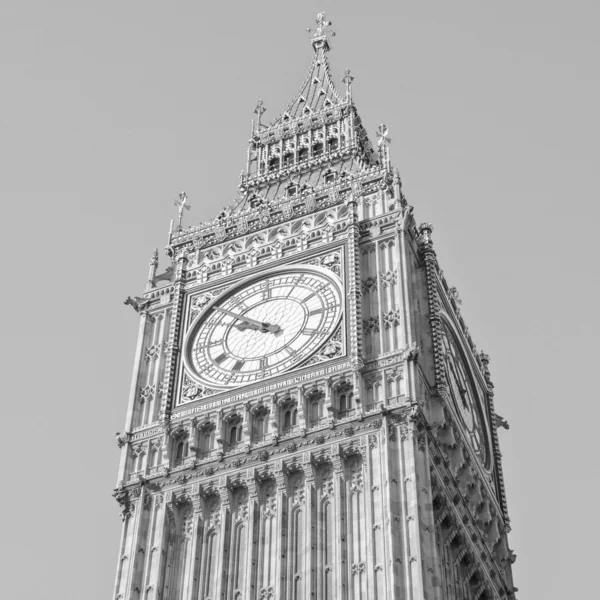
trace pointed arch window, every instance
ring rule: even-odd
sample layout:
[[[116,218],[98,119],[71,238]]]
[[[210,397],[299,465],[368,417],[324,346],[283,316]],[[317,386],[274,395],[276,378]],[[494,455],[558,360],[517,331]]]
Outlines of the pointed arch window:
[[[272,171],[280,168],[280,161],[279,157],[274,157],[269,160],[269,171]]]
[[[323,144],[320,142],[318,142],[313,145],[312,152],[313,157],[317,157],[323,154]]]
[[[283,417],[283,433],[290,433],[294,431],[297,425],[298,413],[296,406],[290,406],[285,409]]]
[[[242,423],[237,423],[230,428],[229,433],[229,449],[235,449],[241,443],[242,439]]]
[[[339,395],[338,405],[339,417],[344,418],[350,416],[354,414],[353,392],[346,392]]]
[[[285,167],[287,167],[293,165],[294,161],[294,156],[292,152],[289,152],[283,155],[283,163]]]
[[[319,399],[315,399],[310,402],[309,408],[310,422],[313,427],[319,424],[324,420],[322,416],[322,404]]]
[[[151,451],[149,457],[149,464],[150,468],[153,468],[158,466],[158,454],[159,456],[158,450],[155,446]]]
[[[301,148],[298,153],[298,161],[300,161],[307,160],[309,157],[309,153],[308,148]]]
[[[334,151],[338,149],[338,139],[336,138],[330,138],[328,141],[328,151]]]
[[[200,458],[205,458],[211,456],[213,452],[214,446],[214,428],[207,428],[202,431],[200,439]]]
[[[188,447],[187,440],[181,437],[175,439],[174,458],[175,466],[181,465],[187,456],[188,451]]]

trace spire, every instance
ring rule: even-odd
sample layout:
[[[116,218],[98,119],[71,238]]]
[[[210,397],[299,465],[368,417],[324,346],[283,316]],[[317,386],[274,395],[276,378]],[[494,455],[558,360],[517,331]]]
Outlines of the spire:
[[[322,49],[324,53],[330,49],[328,34],[332,37],[336,36],[334,31],[329,32],[332,22],[326,20],[326,16],[324,12],[319,12],[315,21],[316,25],[316,28],[307,28],[307,33],[313,33],[311,40],[315,53]]]
[[[235,204],[234,212],[238,212],[248,206],[255,208],[278,198],[300,194],[331,184],[338,178],[376,166],[380,163],[352,101],[352,75],[346,70],[342,81],[345,88],[341,93],[335,87],[326,54],[330,49],[329,38],[333,36],[330,23],[321,11],[315,21],[316,27],[308,29],[314,52],[307,75],[292,100],[278,116],[269,122],[261,119],[265,110],[262,100],[255,108],[247,155],[246,174],[242,176],[238,188],[242,198]],[[380,148],[381,159],[390,157],[386,148]]]

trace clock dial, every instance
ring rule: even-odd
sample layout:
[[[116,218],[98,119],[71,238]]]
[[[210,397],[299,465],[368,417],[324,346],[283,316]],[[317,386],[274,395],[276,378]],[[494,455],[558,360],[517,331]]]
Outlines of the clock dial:
[[[281,373],[301,364],[323,345],[333,333],[341,318],[342,310],[342,296],[338,278],[326,269],[296,266],[275,269],[262,276],[241,282],[221,297],[210,303],[192,326],[188,337],[184,359],[187,367],[199,382],[213,388],[243,385]]]
[[[480,412],[480,400],[468,368],[456,339],[449,327],[444,322],[442,335],[444,350],[447,378],[453,402],[461,418],[463,424],[471,440],[472,445],[484,464],[487,464],[488,454],[484,437],[485,428],[483,419]]]

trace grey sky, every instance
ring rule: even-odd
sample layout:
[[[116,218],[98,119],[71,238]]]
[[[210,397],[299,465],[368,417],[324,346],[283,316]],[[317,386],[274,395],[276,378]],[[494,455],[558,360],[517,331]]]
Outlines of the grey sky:
[[[193,209],[185,215],[188,224],[212,217],[235,196],[256,100],[263,98],[270,120],[290,101],[308,70],[312,51],[306,32],[318,10],[325,10],[337,33],[329,56],[338,86],[346,66],[353,70],[355,102],[373,140],[376,126],[385,121],[392,137],[391,155],[418,221],[432,221],[435,247],[447,279],[461,292],[463,314],[478,348],[490,353],[497,411],[511,423],[510,431],[500,431],[512,531],[509,541],[519,557],[513,569],[521,600],[559,600],[591,596],[596,586],[598,524],[593,512],[600,490],[597,441],[598,395],[593,379],[598,355],[596,226],[600,127],[599,4],[589,1],[418,2],[378,1],[274,2],[41,1],[4,3],[0,7],[0,187],[5,232],[1,239],[6,270],[2,294],[5,433],[2,552],[4,597],[14,599],[104,600],[112,594],[121,522],[112,493],[119,458],[113,435],[124,423],[138,319],[122,299],[142,292],[153,247],[164,248],[176,193],[185,188]]]

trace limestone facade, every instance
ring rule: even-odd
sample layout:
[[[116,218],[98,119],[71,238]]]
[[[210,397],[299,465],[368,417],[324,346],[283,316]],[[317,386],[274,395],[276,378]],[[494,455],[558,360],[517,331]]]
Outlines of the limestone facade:
[[[286,110],[269,125],[261,124],[262,102],[258,107],[238,202],[206,224],[171,231],[167,251],[171,267],[157,277],[158,255],[152,257],[146,292],[129,301],[141,318],[125,431],[117,437],[121,458],[115,494],[123,519],[114,600],[224,600],[419,599],[486,600],[515,597],[510,566],[514,558],[507,541],[509,526],[496,428],[498,424],[487,355],[477,352],[460,312],[457,292],[446,283],[433,247],[431,224],[417,224],[402,190],[398,171],[391,166],[386,127],[380,127],[378,147],[371,146],[352,100],[352,76],[346,72],[344,94],[337,93],[329,77],[327,23],[320,14],[312,40],[314,55],[306,80]],[[290,270],[311,267],[338,280],[344,297],[338,324],[324,335],[319,347],[289,369],[238,385],[212,386],[192,368],[194,333],[213,306],[243,282],[255,281],[286,266]]]

